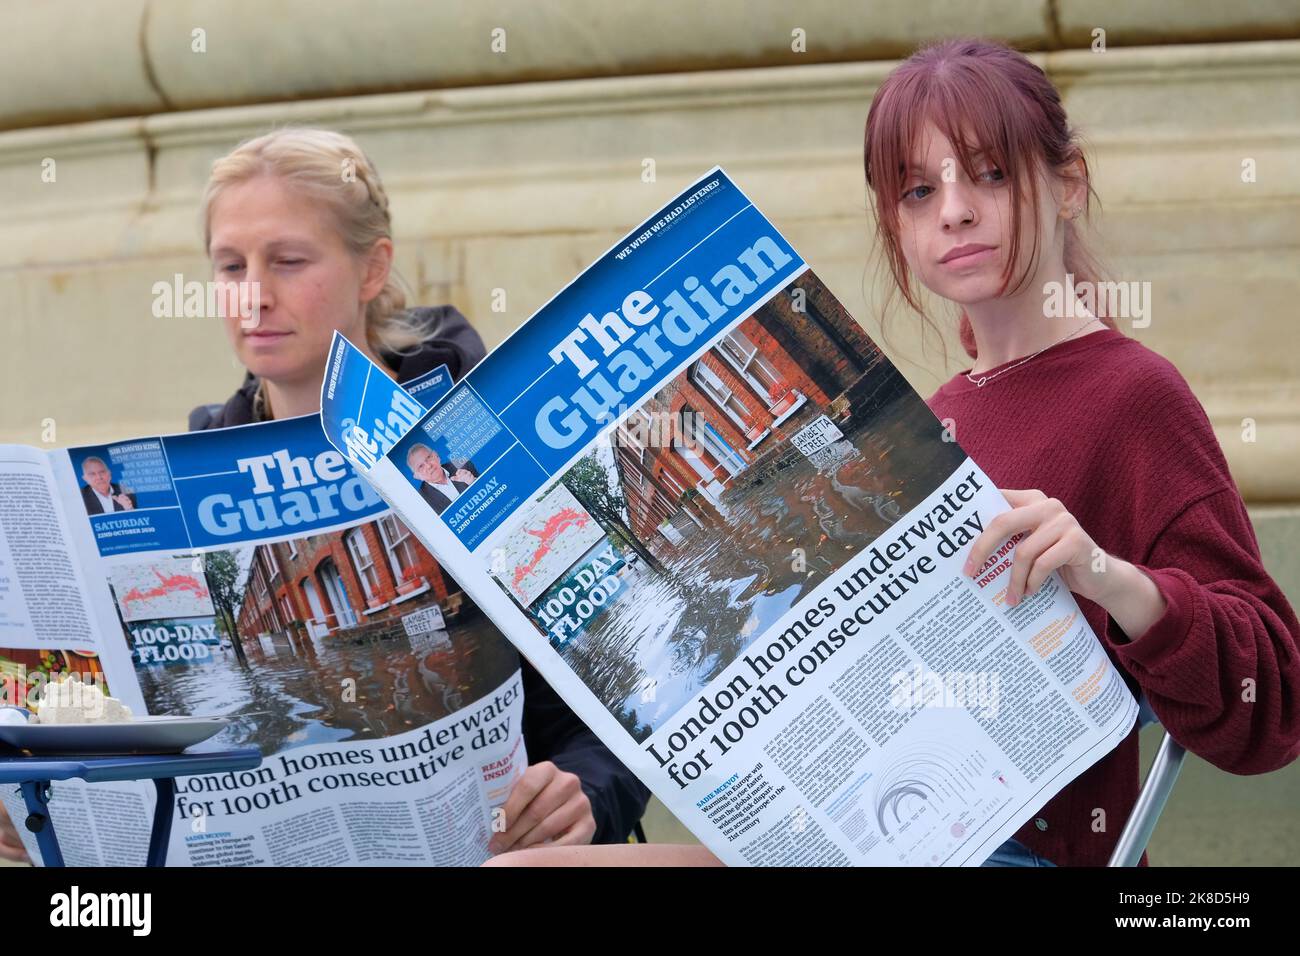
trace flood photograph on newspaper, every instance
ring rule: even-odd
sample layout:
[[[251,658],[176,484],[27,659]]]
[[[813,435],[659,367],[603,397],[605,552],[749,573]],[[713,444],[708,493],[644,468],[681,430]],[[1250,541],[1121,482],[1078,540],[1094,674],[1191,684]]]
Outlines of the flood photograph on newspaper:
[[[148,714],[224,714],[232,719],[217,741],[229,747],[256,746],[268,755],[290,748],[396,736],[446,717],[506,681],[518,666],[517,655],[404,523],[391,513],[363,479],[321,457],[329,454],[315,416],[234,428],[231,435],[196,433],[71,449],[73,474],[88,474],[85,497],[99,467],[128,500],[129,511],[89,514],[103,557],[108,589]],[[71,668],[84,658],[63,652],[52,666]],[[308,523],[314,533],[285,534]]]
[[[557,369],[528,390],[564,396],[533,407],[519,391],[496,400],[485,393],[512,352],[546,353],[525,343],[538,334],[535,319],[513,336],[388,454],[421,498],[476,555],[484,555],[493,579],[636,742],[644,741],[786,614],[937,489],[966,457],[901,374],[813,272],[776,235],[752,241],[752,225],[714,213],[695,217],[703,224],[725,222],[704,244],[722,247],[721,233],[736,231],[738,256],[712,270],[709,282],[688,274],[656,307],[633,296],[601,321],[590,311],[551,352]],[[722,177],[701,189],[686,210],[649,231],[657,241],[702,205],[744,198]],[[510,421],[526,410],[540,447],[556,456],[588,446],[578,458],[551,472]],[[554,382],[562,368],[578,377],[572,392]],[[654,284],[667,288],[676,262]],[[555,312],[572,285],[543,311]],[[652,246],[624,255],[622,266]]]
[[[794,606],[938,487],[965,458],[899,372],[880,352],[810,270],[780,290],[622,420],[608,442],[599,443],[520,513],[493,555],[494,577],[634,738],[641,741],[703,688]]]

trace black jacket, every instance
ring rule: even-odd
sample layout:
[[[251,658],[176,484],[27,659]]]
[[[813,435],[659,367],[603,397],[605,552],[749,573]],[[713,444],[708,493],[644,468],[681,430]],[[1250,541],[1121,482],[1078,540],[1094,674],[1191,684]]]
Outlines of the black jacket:
[[[522,731],[530,762],[552,761],[560,769],[577,775],[591,803],[597,828],[593,843],[622,843],[643,814],[650,792],[572,711],[526,659],[520,658],[524,697]],[[461,379],[486,353],[482,340],[463,315],[451,305],[410,310],[429,324],[430,337],[419,350],[407,355],[385,354],[381,356],[398,374],[399,381],[407,381],[446,363],[454,381]],[[246,424],[253,422],[253,399],[259,382],[250,372],[241,386],[224,404],[198,406],[189,415],[190,431]]]
[[[420,496],[429,504],[436,514],[441,515],[452,501],[441,491],[427,483],[422,481],[418,489]],[[450,483],[457,492],[463,493],[468,489],[468,485],[454,480]]]
[[[98,497],[89,485],[83,485],[81,489],[83,500],[89,515],[104,514],[103,507]],[[110,497],[115,497],[121,494],[121,487],[119,483],[110,482]],[[128,498],[134,506],[138,504],[136,494],[128,494]],[[112,508],[114,512],[124,511],[117,502],[113,502]]]
[[[426,481],[422,481],[417,489],[418,493],[432,508],[436,514],[441,515],[452,502],[443,492],[435,488]],[[453,470],[466,470],[477,479],[478,471],[471,461],[466,461],[464,464]],[[468,483],[452,480],[451,483],[458,493],[464,493],[469,487]]]

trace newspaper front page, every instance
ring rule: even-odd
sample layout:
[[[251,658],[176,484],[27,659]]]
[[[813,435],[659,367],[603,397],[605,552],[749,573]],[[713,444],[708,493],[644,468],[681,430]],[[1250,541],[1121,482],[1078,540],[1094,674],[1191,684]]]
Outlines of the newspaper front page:
[[[712,170],[640,225],[585,271],[426,411],[414,412],[398,387],[337,335],[321,393],[324,431],[593,730],[712,851],[731,865],[978,865],[1058,791],[1125,738],[1138,706],[1057,574],[1014,608],[1003,602],[1017,539],[1005,541],[972,579],[960,572],[971,543],[1008,502],[792,247],[720,168]]]
[[[410,530],[326,440],[316,415],[281,421],[48,452],[7,445],[0,461],[0,672],[5,703],[21,704],[51,679],[91,682],[141,715],[227,716],[232,723],[201,749],[259,748],[264,760],[256,770],[178,778],[167,865],[476,865],[486,859],[495,813],[528,763],[521,735],[523,697],[517,653]],[[54,783],[51,815],[67,865],[143,865],[157,796],[152,783],[88,784],[73,780]],[[407,385],[402,402],[414,414],[446,393],[451,383],[445,366]],[[4,787],[3,801],[14,821],[28,814],[16,787]],[[34,862],[42,862],[33,835],[19,826]]]

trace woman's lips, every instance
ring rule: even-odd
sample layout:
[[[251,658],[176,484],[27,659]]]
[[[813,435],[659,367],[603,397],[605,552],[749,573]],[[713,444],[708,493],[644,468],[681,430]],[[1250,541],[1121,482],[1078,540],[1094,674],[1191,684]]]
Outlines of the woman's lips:
[[[255,330],[245,332],[245,340],[254,345],[267,345],[276,343],[291,334],[286,331],[277,331]]]
[[[963,268],[980,263],[993,256],[996,252],[996,248],[986,248],[942,262],[941,265],[951,268]]]

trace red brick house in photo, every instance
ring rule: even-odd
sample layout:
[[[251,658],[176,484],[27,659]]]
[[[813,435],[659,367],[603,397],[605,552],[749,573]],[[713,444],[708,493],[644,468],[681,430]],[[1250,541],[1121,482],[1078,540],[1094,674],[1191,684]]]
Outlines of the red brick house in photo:
[[[816,279],[809,275],[782,291],[713,346],[619,425],[614,454],[633,530],[647,545],[664,539],[676,546],[698,529],[725,516],[722,494],[743,471],[785,444],[794,433],[819,415],[843,415],[844,396],[865,378],[867,372],[881,357],[878,349]]]
[[[256,546],[237,620],[240,636],[249,637],[301,629],[311,638],[346,629],[370,630],[383,623],[400,627],[400,618],[435,598],[445,610],[460,592],[454,581],[444,576],[437,562],[399,518],[392,514],[348,530]]]

